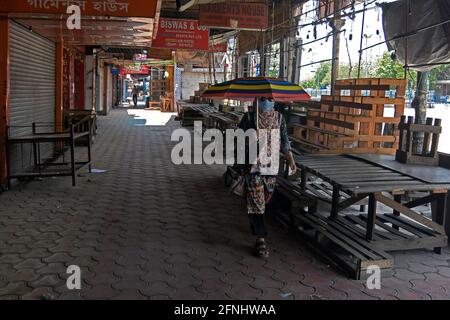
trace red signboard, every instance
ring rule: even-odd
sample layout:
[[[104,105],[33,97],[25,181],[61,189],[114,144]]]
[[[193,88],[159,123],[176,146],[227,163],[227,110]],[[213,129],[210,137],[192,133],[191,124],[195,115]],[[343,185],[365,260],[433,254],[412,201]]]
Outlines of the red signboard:
[[[251,3],[229,2],[224,2],[220,3],[213,3],[200,5],[200,20],[199,24],[202,26],[218,28],[251,30],[262,30],[268,28],[268,6],[263,3]]]
[[[199,27],[198,21],[194,20],[160,18],[156,38],[152,42],[152,47],[160,48],[201,50],[208,51],[209,37],[209,30],[203,27]]]
[[[67,14],[67,7],[71,5],[76,5],[80,7],[82,15],[89,16],[104,16],[127,17],[138,17],[153,18],[155,17],[158,0],[0,0],[0,12],[15,13],[31,13],[54,14]]]
[[[128,65],[124,67],[121,67],[120,70],[120,74],[124,75],[129,74],[142,74],[146,75],[149,73],[149,69],[147,66],[143,65]]]

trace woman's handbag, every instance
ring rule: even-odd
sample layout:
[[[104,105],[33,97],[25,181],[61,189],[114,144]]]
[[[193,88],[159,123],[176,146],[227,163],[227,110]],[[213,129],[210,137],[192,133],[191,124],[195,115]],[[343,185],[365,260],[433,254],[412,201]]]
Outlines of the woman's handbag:
[[[230,192],[234,194],[239,196],[244,197],[246,193],[246,178],[238,168],[229,166],[228,168],[227,166],[227,170],[225,173],[225,185],[230,188]]]

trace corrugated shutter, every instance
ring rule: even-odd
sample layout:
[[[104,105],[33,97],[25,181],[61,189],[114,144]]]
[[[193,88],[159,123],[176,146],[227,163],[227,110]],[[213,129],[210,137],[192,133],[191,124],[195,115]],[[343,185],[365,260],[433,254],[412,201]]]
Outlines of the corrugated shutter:
[[[32,122],[43,123],[54,123],[55,119],[55,86],[56,48],[55,43],[45,38],[30,31],[26,28],[12,21],[10,31],[10,117],[11,135],[19,135],[31,132],[29,128],[19,128],[14,126],[30,126]],[[19,151],[18,147],[11,153],[11,162],[14,167],[30,167],[29,159],[31,154],[31,148],[28,146],[22,146]],[[52,151],[52,145],[49,144],[42,146],[41,153],[42,158],[48,157]],[[41,130],[49,131],[54,130],[54,126],[47,128]]]

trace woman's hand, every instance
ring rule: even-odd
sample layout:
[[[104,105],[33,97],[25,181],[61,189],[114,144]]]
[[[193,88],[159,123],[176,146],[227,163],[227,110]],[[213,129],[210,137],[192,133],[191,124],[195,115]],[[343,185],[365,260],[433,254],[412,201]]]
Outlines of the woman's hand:
[[[289,166],[291,170],[290,175],[294,175],[296,173],[297,169],[297,167],[294,158],[291,151],[286,156],[287,161],[288,159]]]
[[[290,174],[293,175],[296,173],[297,169],[297,167],[295,162],[292,158],[292,161],[289,161],[289,165],[291,170]]]

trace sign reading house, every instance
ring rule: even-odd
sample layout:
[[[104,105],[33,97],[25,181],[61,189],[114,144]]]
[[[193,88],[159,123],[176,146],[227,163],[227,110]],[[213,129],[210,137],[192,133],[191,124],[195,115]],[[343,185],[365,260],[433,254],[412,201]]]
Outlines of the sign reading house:
[[[209,47],[209,29],[202,27],[200,27],[197,20],[173,19],[160,17],[156,38],[152,42],[152,47],[161,48],[200,50],[208,51]]]
[[[72,5],[76,5],[80,7],[82,15],[91,16],[133,17],[155,18],[156,10],[158,0],[0,0],[0,12],[17,13],[30,13],[53,14],[67,14],[67,8]]]
[[[264,30],[268,28],[268,6],[263,3],[252,3],[230,2],[224,2],[220,3],[200,4],[200,25],[208,27],[232,29],[251,30]]]

